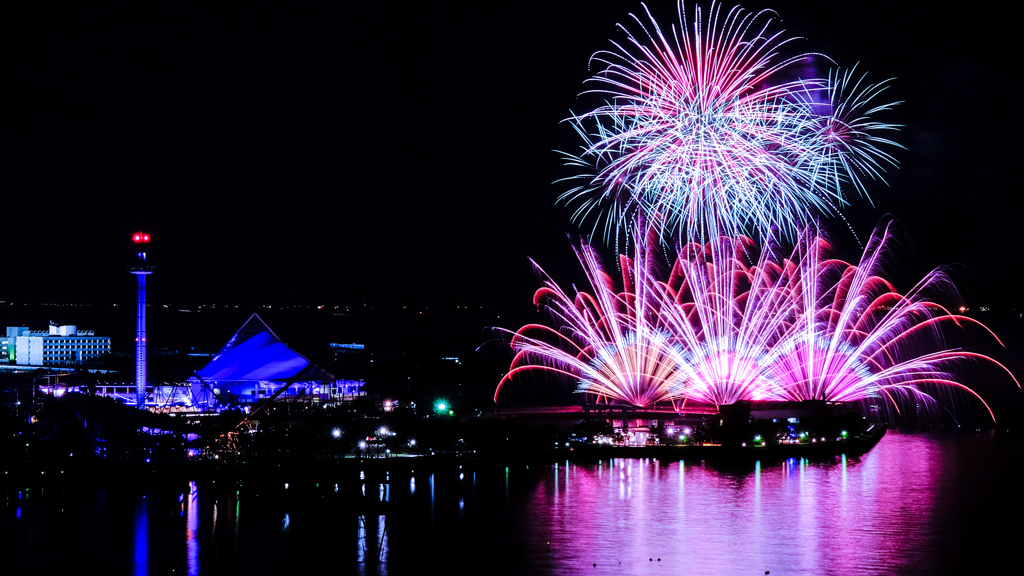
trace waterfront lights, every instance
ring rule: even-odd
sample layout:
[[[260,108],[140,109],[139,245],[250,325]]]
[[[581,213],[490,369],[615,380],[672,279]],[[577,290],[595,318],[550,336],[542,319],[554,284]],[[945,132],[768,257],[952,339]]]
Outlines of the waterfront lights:
[[[368,445],[366,441],[360,441],[358,444],[358,446],[360,450],[366,450]]]
[[[331,433],[334,438],[340,438],[342,434],[342,432],[340,428],[334,428]]]

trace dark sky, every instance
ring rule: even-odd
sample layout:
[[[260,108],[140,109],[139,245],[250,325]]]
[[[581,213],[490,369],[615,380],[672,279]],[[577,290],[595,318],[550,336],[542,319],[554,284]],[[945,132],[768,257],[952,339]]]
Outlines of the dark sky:
[[[577,233],[552,181],[566,174],[553,150],[575,147],[573,133],[558,122],[576,109],[589,55],[623,36],[614,26],[641,7],[634,1],[401,2],[325,3],[323,8],[247,0],[240,2],[49,3],[5,2],[0,12],[0,185],[4,263],[0,301],[125,302],[135,298],[123,263],[128,236],[136,228],[152,232],[159,267],[150,284],[154,301],[331,304],[367,298],[385,302],[446,301],[500,305],[529,300],[536,283],[527,259],[531,255],[559,279],[576,275],[568,234]],[[774,7],[801,50],[824,52],[846,67],[858,62],[876,81],[895,76],[890,98],[906,102],[884,120],[907,125],[898,138],[909,150],[896,152],[903,167],[890,174],[890,187],[870,186],[874,207],[860,200],[848,217],[862,239],[887,212],[899,219],[914,250],[904,257],[903,288],[933,266],[960,262],[961,284],[969,300],[982,304],[1019,304],[1022,264],[1019,170],[1021,115],[1014,112],[1021,93],[1016,23],[998,10],[917,8],[874,0],[854,3],[814,2],[745,3],[748,8]],[[663,26],[675,19],[674,1],[649,2]],[[857,245],[848,234],[839,242],[852,253]]]

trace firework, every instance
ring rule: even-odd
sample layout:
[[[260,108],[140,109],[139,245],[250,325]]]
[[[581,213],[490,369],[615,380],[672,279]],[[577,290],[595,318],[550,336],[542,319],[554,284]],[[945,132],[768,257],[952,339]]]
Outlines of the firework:
[[[684,247],[664,288],[673,305],[663,309],[687,354],[681,368],[687,383],[686,398],[715,406],[743,400],[767,400],[779,397],[778,383],[766,369],[769,354],[786,335],[795,315],[792,280],[784,269],[770,259],[767,251],[756,256],[756,247],[747,239],[721,238],[713,244],[702,245],[694,243]]]
[[[945,348],[943,336],[944,329],[974,324],[999,341],[983,324],[965,316],[955,314],[931,298],[956,292],[943,269],[932,271],[905,294],[898,293],[882,275],[882,267],[889,253],[886,247],[892,236],[891,225],[875,231],[866,245],[859,263],[855,265],[830,257],[831,247],[820,235],[808,234],[799,242],[792,258],[799,283],[799,315],[785,337],[774,346],[766,363],[783,399],[794,400],[854,401],[880,397],[897,412],[911,403],[939,406],[933,394],[937,391],[961,391],[978,399],[995,420],[991,410],[978,394],[959,381],[953,370],[966,361],[983,360],[1001,368],[1017,383],[1008,370],[992,358],[967,350]]]
[[[863,178],[881,178],[885,166],[896,162],[883,148],[895,144],[879,135],[896,127],[869,119],[893,104],[872,105],[886,84],[871,85],[849,72],[835,72],[824,78],[797,79],[796,65],[812,58],[806,54],[784,58],[779,51],[792,40],[770,30],[772,12],[748,13],[737,7],[727,12],[713,4],[705,19],[699,7],[691,24],[680,1],[678,26],[665,33],[647,11],[648,24],[632,16],[644,33],[635,35],[621,25],[628,39],[591,57],[600,69],[589,81],[592,91],[609,99],[605,105],[569,120],[584,141],[579,154],[565,154],[566,161],[580,172],[559,200],[576,206],[575,221],[593,220],[595,229],[603,222],[605,239],[635,225],[637,216],[657,227],[663,240],[679,232],[694,240],[750,233],[763,239],[779,234],[790,239],[817,213],[832,214],[847,203],[843,188],[850,187],[864,195]]]
[[[684,379],[681,369],[684,352],[659,310],[666,303],[659,293],[659,287],[646,281],[654,275],[646,268],[646,258],[622,259],[625,291],[616,292],[613,281],[603,269],[596,252],[585,244],[576,251],[593,290],[572,295],[565,292],[538,267],[538,271],[544,278],[544,286],[535,294],[534,303],[550,312],[556,329],[540,324],[527,325],[512,335],[511,345],[515,353],[510,370],[499,384],[495,394],[495,402],[503,385],[525,370],[542,370],[569,376],[579,381],[578,390],[635,406],[645,406],[681,398]]]
[[[841,402],[882,399],[897,411],[911,402],[936,406],[935,390],[960,390],[985,402],[951,372],[964,361],[981,360],[1003,367],[987,356],[960,349],[944,348],[942,332],[947,325],[982,324],[953,313],[930,299],[934,295],[947,294],[952,287],[942,270],[934,271],[903,295],[881,276],[891,231],[887,226],[872,234],[857,265],[832,257],[830,243],[814,230],[802,233],[789,257],[777,257],[772,249],[759,252],[749,239],[720,238],[713,244],[691,243],[682,247],[667,275],[659,273],[656,254],[639,242],[632,258],[620,257],[621,290],[604,270],[593,248],[584,245],[577,251],[593,291],[568,294],[547,276],[534,301],[551,313],[552,325],[532,324],[510,335],[515,354],[510,371],[496,389],[495,402],[503,386],[525,371],[538,370],[565,375],[577,381],[577,392],[593,394],[598,400],[644,407],[667,402],[678,410],[686,401],[715,406],[746,400],[820,400]]]

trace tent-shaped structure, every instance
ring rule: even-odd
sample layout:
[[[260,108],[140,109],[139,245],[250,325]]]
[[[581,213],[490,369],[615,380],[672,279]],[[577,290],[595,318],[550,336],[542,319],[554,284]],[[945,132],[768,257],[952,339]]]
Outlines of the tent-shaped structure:
[[[285,400],[326,401],[340,400],[347,396],[359,395],[362,382],[341,381],[282,342],[257,314],[253,314],[211,361],[189,381],[197,404],[215,404],[214,394],[228,396],[240,403],[253,402],[265,398],[277,398]]]

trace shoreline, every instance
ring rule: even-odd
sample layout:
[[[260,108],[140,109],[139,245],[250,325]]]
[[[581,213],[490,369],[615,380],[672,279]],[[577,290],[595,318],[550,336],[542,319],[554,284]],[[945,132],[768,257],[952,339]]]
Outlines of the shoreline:
[[[267,461],[242,464],[225,464],[211,460],[163,465],[116,462],[7,462],[3,464],[5,482],[33,479],[46,483],[64,480],[88,480],[101,481],[120,480],[165,482],[186,479],[202,480],[263,479],[287,477],[347,476],[357,471],[373,477],[390,474],[407,475],[419,470],[426,473],[464,467],[471,469],[494,466],[547,465],[565,461],[587,463],[616,458],[653,458],[664,461],[694,460],[726,465],[760,460],[774,462],[796,457],[813,459],[858,456],[870,451],[887,432],[886,426],[875,426],[869,433],[842,441],[757,447],[703,446],[640,446],[632,447],[587,445],[577,448],[561,448],[514,452],[460,453],[423,456],[393,456],[389,458],[352,458]]]

